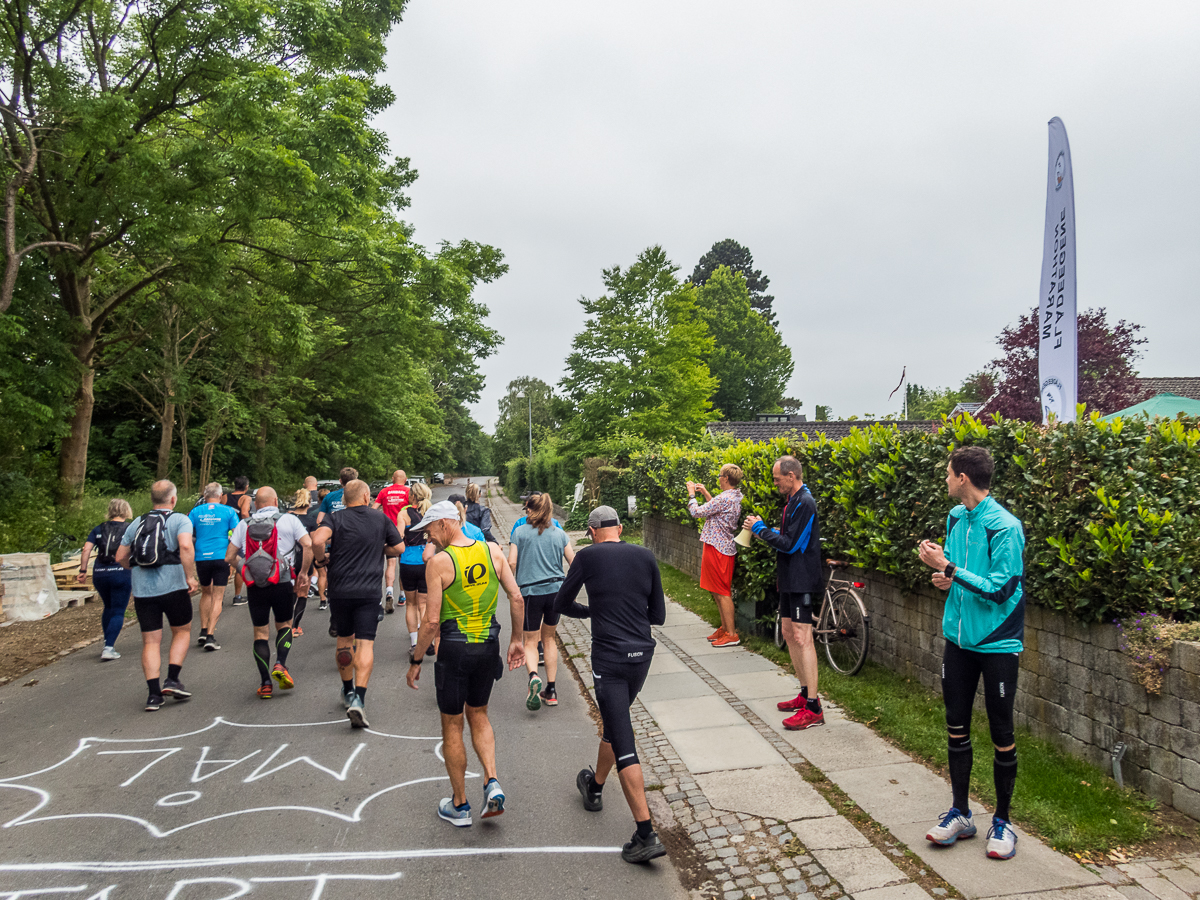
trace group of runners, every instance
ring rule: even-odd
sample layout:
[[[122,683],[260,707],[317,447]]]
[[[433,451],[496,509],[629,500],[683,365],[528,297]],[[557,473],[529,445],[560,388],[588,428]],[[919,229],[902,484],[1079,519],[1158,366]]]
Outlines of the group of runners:
[[[615,767],[637,828],[621,854],[627,862],[646,862],[666,853],[651,823],[629,710],[647,675],[655,644],[650,627],[665,620],[665,603],[656,560],[649,550],[620,541],[622,526],[611,507],[598,507],[587,520],[593,544],[575,553],[546,493],[535,492],[526,502],[526,515],[513,525],[506,555],[491,534],[492,522],[476,485],[437,504],[424,483],[407,485],[403,470],[372,500],[368,485],[349,467],[340,473],[340,487],[317,502],[314,483],[298,491],[291,511],[282,512],[275,488],[263,484],[251,495],[248,480],[237,479],[232,492],[210,483],[189,515],[176,514],[177,490],[169,480],[153,484],[151,512],[132,520],[127,502],[113,500],[107,521],[90,534],[81,561],[81,580],[95,553],[94,579],[105,605],[105,660],[120,658],[114,646],[131,592],[142,637],[142,661],[148,692],[145,710],[158,711],[167,699],[191,697],[180,676],[191,643],[192,595],[200,591],[200,648],[219,651],[216,633],[228,580],[234,577],[236,604],[249,606],[258,697],[266,699],[296,686],[287,662],[315,576],[323,586],[313,592],[329,610],[342,703],[353,728],[370,728],[366,707],[378,623],[397,608],[405,608],[410,644],[407,685],[420,689],[423,664],[432,656],[445,762],[453,792],[438,804],[437,816],[459,828],[473,824],[473,809],[466,795],[466,730],[485,773],[482,819],[503,814],[506,800],[497,772],[495,736],[488,715],[491,690],[506,669],[528,671],[528,709],[557,705],[555,629],[561,615],[592,618],[596,699],[605,725],[594,766],[578,772],[576,783],[586,811],[602,810],[604,784]],[[498,601],[501,586],[508,597],[511,631],[508,649],[501,653]],[[160,678],[164,617],[170,632],[167,676]],[[589,605],[575,602],[586,587]],[[402,592],[396,596],[397,563]]]

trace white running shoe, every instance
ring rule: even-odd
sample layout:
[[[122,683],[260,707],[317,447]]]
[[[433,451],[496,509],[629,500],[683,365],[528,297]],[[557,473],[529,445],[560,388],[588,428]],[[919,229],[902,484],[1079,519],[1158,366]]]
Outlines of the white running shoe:
[[[121,658],[121,654],[115,650],[115,648],[111,646],[105,646],[102,651],[100,658],[103,661],[107,661],[116,660]]]
[[[938,825],[934,826],[926,835],[926,839],[933,843],[943,846],[950,846],[958,840],[974,837],[977,831],[969,811],[964,815],[956,808],[952,807],[941,819]]]
[[[1017,837],[1010,823],[993,816],[992,825],[987,834],[987,857],[995,859],[1010,859],[1014,857],[1016,852]]]

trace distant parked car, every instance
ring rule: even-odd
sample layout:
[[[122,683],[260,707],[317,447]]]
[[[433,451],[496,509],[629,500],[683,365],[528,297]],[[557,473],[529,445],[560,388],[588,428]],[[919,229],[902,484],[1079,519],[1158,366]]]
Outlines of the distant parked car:
[[[411,476],[406,480],[406,485],[411,487],[413,485],[419,483],[426,483],[425,478],[421,476]]]
[[[432,477],[432,484],[445,484],[445,474],[441,472],[435,472]]]

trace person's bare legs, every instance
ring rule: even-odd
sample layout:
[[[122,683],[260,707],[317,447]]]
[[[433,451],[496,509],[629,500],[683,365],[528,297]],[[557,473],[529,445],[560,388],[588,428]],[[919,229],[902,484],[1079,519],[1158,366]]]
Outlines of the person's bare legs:
[[[545,662],[547,682],[555,682],[556,678],[558,662],[558,649],[556,641],[556,626],[543,624],[540,632]]]
[[[713,599],[717,606],[720,617],[720,626],[727,633],[732,635],[736,634],[735,627],[734,607],[731,596],[725,595],[720,595],[714,592],[710,592]]]
[[[446,768],[452,787],[452,804],[459,806],[466,802],[465,787],[465,776],[467,760],[463,735],[464,719],[463,714],[453,716],[441,713],[442,733],[442,750]]]
[[[423,615],[424,603],[427,595],[423,593],[414,593],[413,597],[408,597],[405,609],[406,626],[410,633],[419,631]]]
[[[244,581],[239,570],[235,568],[234,571],[235,595],[243,596],[244,586]]]
[[[161,629],[155,631],[142,633],[143,644],[142,651],[142,666],[146,680],[152,680],[160,677],[161,671],[161,645],[163,633]]]
[[[495,739],[493,730],[488,717],[488,706],[472,707],[468,705],[465,708],[466,719],[470,728],[472,744],[480,763],[484,770],[485,783],[490,780],[497,777],[497,771],[495,759]]]
[[[644,778],[641,765],[638,763],[619,770],[618,775],[626,801],[636,821],[644,821],[651,818],[645,794]],[[599,747],[593,782],[598,786],[602,786],[615,764],[615,756],[611,743],[601,740]]]
[[[171,626],[172,637],[168,653],[168,660],[171,665],[183,666],[191,641],[191,623],[179,627]]]
[[[539,664],[538,645],[541,631],[525,631],[523,634],[523,644],[525,655],[525,663],[527,672],[531,675],[537,672]]]
[[[373,670],[373,640],[358,640],[354,648],[353,675],[356,687],[366,688]]]
[[[213,584],[202,587],[202,594],[200,604],[200,619],[201,629],[210,635],[215,633],[215,627],[222,611],[223,597],[225,587]]]
[[[808,698],[818,698],[818,665],[813,636],[813,626],[806,624],[799,624],[788,618],[782,618],[781,623],[781,632],[786,642],[795,673],[801,684],[808,688]]]

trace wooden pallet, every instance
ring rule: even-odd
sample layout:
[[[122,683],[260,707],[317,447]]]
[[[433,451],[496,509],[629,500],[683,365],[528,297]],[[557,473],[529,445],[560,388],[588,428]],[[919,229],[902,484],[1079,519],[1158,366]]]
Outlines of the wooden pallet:
[[[89,560],[88,577],[82,584],[76,580],[79,570],[79,558],[69,560],[51,567],[59,591],[81,590],[80,589],[92,590],[96,589],[92,580],[94,557]]]
[[[70,607],[82,605],[98,600],[100,595],[94,590],[64,590],[60,588],[58,594],[60,602],[62,606]]]

